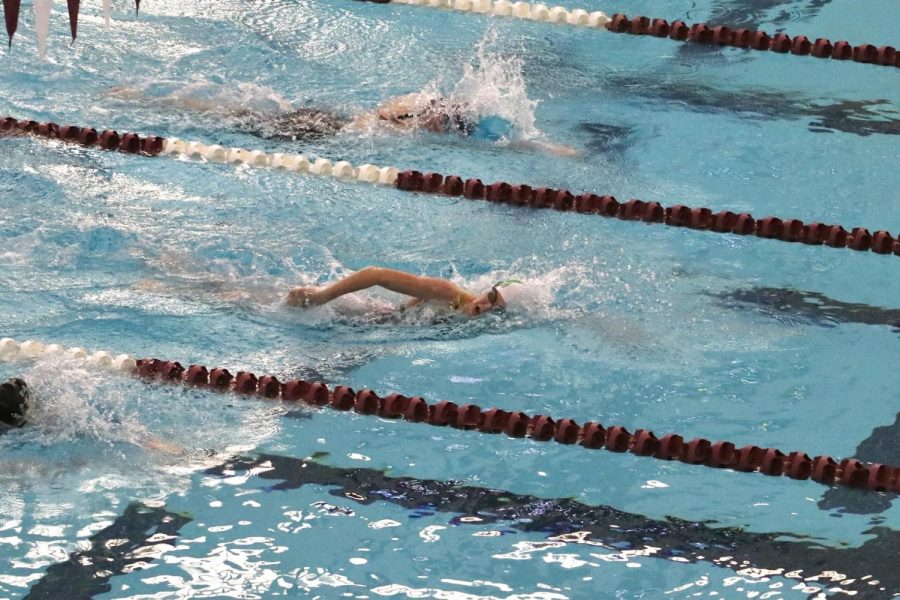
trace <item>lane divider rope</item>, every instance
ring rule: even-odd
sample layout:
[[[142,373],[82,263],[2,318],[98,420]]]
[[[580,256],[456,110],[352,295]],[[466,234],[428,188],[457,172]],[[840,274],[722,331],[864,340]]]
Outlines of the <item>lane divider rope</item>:
[[[664,19],[639,16],[631,18],[619,12],[610,17],[601,11],[589,12],[582,9],[570,10],[561,6],[549,7],[543,3],[513,2],[506,0],[391,0],[391,3],[423,6],[545,22],[606,29],[611,32],[643,35],[714,46],[729,46],[745,49],[837,60],[846,60],[883,66],[900,67],[900,55],[893,46],[885,45],[877,47],[871,44],[853,45],[846,41],[831,42],[828,38],[817,38],[814,42],[802,35],[792,37],[782,32],[771,36],[767,32],[741,28],[732,28],[723,25],[710,26],[705,23],[688,24],[680,20],[670,23]]]
[[[593,420],[580,425],[572,419],[557,419],[544,415],[534,415],[497,408],[484,409],[474,404],[458,405],[446,399],[432,404],[420,397],[393,393],[383,398],[367,388],[356,392],[348,386],[336,386],[332,391],[325,383],[297,380],[282,383],[272,375],[257,376],[251,372],[240,371],[233,375],[226,369],[192,365],[186,368],[176,361],[164,361],[154,358],[136,360],[134,374],[145,379],[172,382],[294,402],[381,417],[490,433],[504,433],[511,437],[528,437],[537,441],[553,441],[566,445],[577,444],[589,449],[599,449],[716,468],[724,468],[803,480],[810,479],[826,485],[837,484],[877,491],[900,491],[900,466],[867,463],[853,459],[836,460],[826,455],[811,457],[800,451],[785,453],[777,449],[750,445],[739,448],[729,441],[712,442],[699,437],[685,443],[682,435],[668,434],[659,438],[649,429],[637,429],[632,433],[622,426],[605,426]]]
[[[91,352],[78,347],[66,348],[58,344],[45,344],[39,341],[31,340],[20,343],[10,338],[2,338],[0,342],[0,361],[13,361],[21,359],[56,358],[83,362],[88,365],[110,370],[131,373],[135,371],[137,365],[135,359],[127,354],[119,354],[115,355],[106,351],[97,351]]]
[[[637,16],[630,18],[624,14],[615,14],[606,26],[608,31],[636,35],[646,35],[660,38],[665,37],[675,41],[688,42],[714,46],[729,46],[745,49],[844,61],[848,60],[881,66],[900,67],[900,55],[893,46],[885,45],[878,47],[871,44],[853,45],[846,41],[831,42],[828,38],[818,38],[813,42],[803,35],[792,37],[782,32],[771,36],[767,32],[741,28],[733,29],[725,25],[710,26],[705,23],[688,24],[678,19],[670,24],[664,19]]]
[[[393,0],[392,3],[432,7],[521,19],[599,28],[605,28],[611,22],[611,18],[601,11],[588,12],[582,9],[569,10],[561,6],[549,7],[545,4],[503,0]]]
[[[712,442],[701,437],[685,442],[683,436],[674,433],[659,437],[648,429],[637,429],[633,433],[624,427],[590,421],[581,425],[572,419],[558,419],[545,415],[534,415],[497,408],[484,409],[474,404],[459,405],[445,400],[431,404],[421,397],[393,393],[383,398],[367,388],[357,392],[346,386],[338,386],[331,390],[325,383],[297,380],[281,383],[276,377],[269,375],[258,377],[251,372],[240,371],[233,375],[225,368],[209,368],[195,364],[185,368],[178,362],[151,358],[136,360],[125,353],[115,356],[103,351],[90,354],[79,348],[66,349],[56,344],[46,345],[33,340],[19,343],[9,337],[0,340],[0,360],[15,360],[19,358],[64,357],[147,379],[187,385],[322,407],[391,419],[490,433],[504,433],[512,438],[528,437],[536,441],[554,441],[560,444],[573,445],[666,460],[676,460],[689,464],[805,480],[809,479],[827,485],[837,484],[876,491],[900,492],[900,467],[848,459],[838,460],[826,455],[811,457],[800,451],[785,453],[777,449],[748,445],[740,448],[728,441]]]
[[[816,222],[807,224],[797,219],[783,219],[772,216],[758,219],[747,213],[736,214],[730,211],[714,212],[708,208],[695,208],[683,205],[664,206],[659,203],[632,199],[620,203],[614,196],[585,193],[576,195],[565,189],[542,188],[498,182],[486,185],[479,179],[411,171],[404,171],[399,174],[396,184],[399,190],[454,196],[524,207],[545,208],[611,217],[629,221],[638,221],[724,233],[751,235],[788,242],[800,242],[811,245],[819,245],[900,256],[900,240],[887,231],[881,230],[871,233],[866,228],[856,227],[849,231],[839,225],[829,225]]]
[[[565,189],[542,188],[498,182],[486,185],[477,179],[408,170],[401,172],[394,166],[380,167],[366,163],[355,167],[347,161],[332,162],[327,159],[280,153],[268,154],[262,151],[183,141],[176,138],[142,137],[134,133],[119,134],[115,131],[84,128],[18,120],[8,117],[0,121],[0,132],[23,133],[112,150],[151,155],[165,154],[234,165],[243,164],[255,167],[265,167],[384,185],[393,185],[403,191],[433,193],[532,208],[545,208],[618,218],[622,220],[661,224],[722,233],[749,235],[788,242],[797,242],[900,256],[900,240],[886,230],[871,232],[862,226],[847,230],[842,226],[770,216],[758,219],[749,213],[715,212],[708,208],[680,205],[664,206],[657,202],[631,199],[621,203],[613,196],[588,193],[576,195]]]
[[[399,170],[393,166],[381,167],[370,164],[355,166],[343,160],[333,162],[325,158],[300,155],[276,153],[269,154],[258,150],[249,150],[241,148],[227,148],[217,145],[208,145],[198,142],[188,142],[175,138],[164,138],[156,136],[143,137],[135,133],[120,134],[113,130],[98,131],[92,128],[83,128],[72,125],[61,126],[54,123],[41,123],[31,120],[16,120],[10,116],[0,120],[0,134],[27,134],[107,150],[152,156],[163,154],[183,156],[190,159],[234,165],[244,164],[254,167],[264,167],[331,177],[341,180],[354,180],[384,185],[395,185]]]

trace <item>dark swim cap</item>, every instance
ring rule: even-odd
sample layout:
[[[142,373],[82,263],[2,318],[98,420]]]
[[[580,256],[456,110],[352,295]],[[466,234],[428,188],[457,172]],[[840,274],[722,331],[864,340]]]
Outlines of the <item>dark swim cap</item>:
[[[17,427],[21,427],[26,424],[25,415],[27,408],[27,404],[30,397],[30,391],[27,384],[24,380],[16,378],[17,379],[9,379],[0,385],[0,422],[8,426]]]

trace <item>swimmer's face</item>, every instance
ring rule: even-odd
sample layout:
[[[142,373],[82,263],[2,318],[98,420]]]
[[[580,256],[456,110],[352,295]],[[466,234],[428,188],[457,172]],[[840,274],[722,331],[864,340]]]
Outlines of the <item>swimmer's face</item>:
[[[468,304],[465,311],[469,316],[476,316],[494,310],[505,309],[506,304],[502,294],[496,286],[495,286]]]

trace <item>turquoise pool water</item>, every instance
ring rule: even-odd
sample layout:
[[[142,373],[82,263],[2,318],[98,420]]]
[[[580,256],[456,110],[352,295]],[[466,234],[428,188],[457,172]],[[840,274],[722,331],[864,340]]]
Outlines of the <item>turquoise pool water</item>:
[[[494,205],[269,170],[103,152],[27,138],[0,139],[0,335],[269,373],[490,406],[780,448],[900,464],[897,417],[899,266],[893,257]],[[153,385],[54,361],[0,363],[0,378],[23,374],[41,394],[33,426],[0,437],[0,597],[167,597],[724,598],[891,597],[899,592],[897,545],[900,518],[895,497],[542,443]],[[765,53],[690,47],[662,40],[414,7],[343,2],[147,1],[136,21],[123,4],[106,30],[97,6],[85,5],[76,46],[68,48],[62,8],[57,6],[47,63],[37,60],[29,5],[0,79],[0,114],[245,147],[549,186],[897,232],[900,80],[894,69]],[[566,143],[581,151],[574,159],[464,138],[379,131],[295,142],[266,136],[266,125],[291,108],[316,107],[350,115],[372,109],[388,96],[424,89],[452,92],[516,122],[522,137]],[[426,313],[386,323],[371,315],[397,299],[379,293],[302,314],[281,304],[284,293],[298,283],[321,283],[371,263],[452,278],[477,290],[509,275],[524,278],[532,290],[522,311],[436,325]],[[889,2],[705,1],[572,7],[723,23],[880,45],[896,43]],[[139,445],[151,434],[186,448],[188,457],[172,457]]]

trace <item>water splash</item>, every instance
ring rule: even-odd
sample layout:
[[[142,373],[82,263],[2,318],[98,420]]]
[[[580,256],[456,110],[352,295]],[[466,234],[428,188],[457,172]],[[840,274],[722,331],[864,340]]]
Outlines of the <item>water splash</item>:
[[[538,270],[536,266],[517,262],[508,269],[496,270],[469,278],[462,278],[458,273],[453,276],[454,282],[476,294],[481,294],[491,289],[497,282],[509,279],[517,279],[523,283],[515,285],[515,301],[508,303],[507,312],[535,321],[542,321],[557,317],[562,308],[556,304],[557,294],[563,289],[573,284],[576,280],[580,280],[584,269],[579,265],[568,265],[549,270]],[[508,291],[507,296],[512,297],[512,293]]]
[[[142,382],[125,378],[103,376],[79,361],[53,357],[41,359],[21,375],[28,383],[33,393],[26,416],[28,426],[0,437],[3,446],[24,444],[31,447],[65,446],[69,448],[105,446],[123,456],[142,451],[151,456],[158,449],[175,457],[180,447],[190,454],[208,455],[229,450],[230,446],[253,447],[278,431],[278,416],[284,411],[278,406],[222,406],[220,401],[200,391],[171,386],[148,386]],[[159,439],[171,443],[171,447],[160,447]]]
[[[24,376],[32,390],[34,398],[31,402],[26,416],[35,441],[45,445],[50,445],[82,438],[109,443],[125,442],[138,445],[150,434],[126,407],[126,394],[101,385],[102,379],[77,362],[48,359],[39,362]]]
[[[520,55],[505,55],[500,51],[497,31],[491,26],[475,49],[474,55],[468,63],[463,65],[463,73],[448,95],[453,101],[467,106],[473,120],[489,116],[502,118],[513,124],[513,136],[520,139],[530,139],[542,136],[535,124],[535,111],[539,102],[528,97],[523,70],[524,62]],[[440,81],[430,84],[436,91],[440,86]]]

